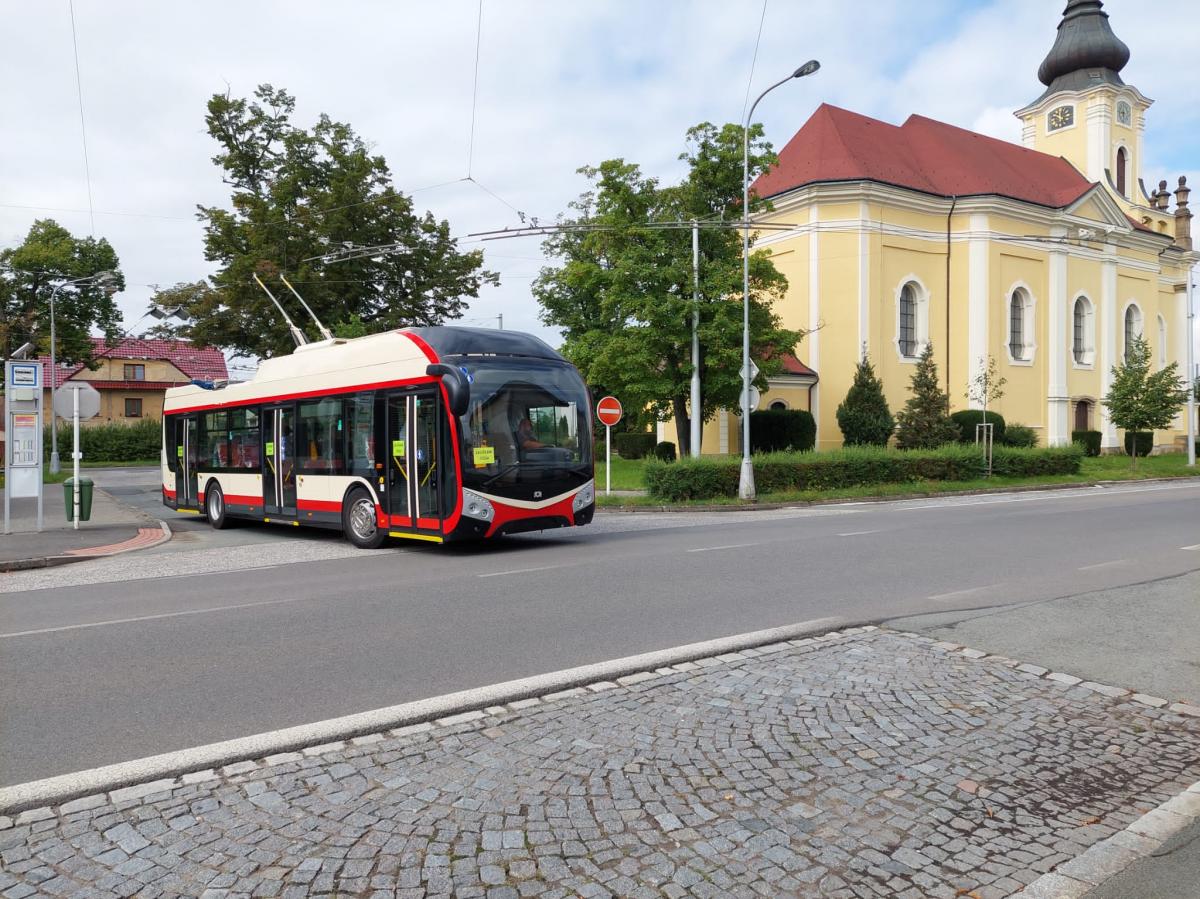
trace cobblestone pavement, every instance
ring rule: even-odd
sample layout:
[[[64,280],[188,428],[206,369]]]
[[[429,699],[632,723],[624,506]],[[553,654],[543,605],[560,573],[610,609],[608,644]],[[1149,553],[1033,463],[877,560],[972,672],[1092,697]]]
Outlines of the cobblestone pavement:
[[[0,896],[309,896],[655,897],[660,896],[988,897],[1008,895],[1123,828],[1200,778],[1200,722],[1189,710],[1108,688],[905,633],[861,629],[699,661],[369,737],[126,789],[0,819]]]

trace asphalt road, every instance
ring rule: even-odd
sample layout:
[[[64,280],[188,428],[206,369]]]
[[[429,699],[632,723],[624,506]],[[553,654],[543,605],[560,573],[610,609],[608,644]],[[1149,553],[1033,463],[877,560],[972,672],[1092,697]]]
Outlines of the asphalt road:
[[[371,553],[352,551],[335,539],[253,526],[221,534],[211,547],[197,529],[190,550],[148,553],[0,582],[0,784],[13,783],[679,644],[828,616],[865,621],[1043,600],[1161,579],[1200,568],[1200,484],[1191,482],[748,513],[600,515],[591,528],[513,538],[478,548],[413,546]]]

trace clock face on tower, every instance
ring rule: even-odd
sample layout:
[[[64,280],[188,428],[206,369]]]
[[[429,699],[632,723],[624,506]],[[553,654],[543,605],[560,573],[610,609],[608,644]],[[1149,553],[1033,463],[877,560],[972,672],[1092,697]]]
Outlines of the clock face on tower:
[[[1068,127],[1074,124],[1074,107],[1070,105],[1064,105],[1051,111],[1048,116],[1048,130],[1053,131]]]
[[[1132,117],[1130,105],[1123,101],[1117,104],[1116,110],[1118,123],[1125,126],[1130,126]]]

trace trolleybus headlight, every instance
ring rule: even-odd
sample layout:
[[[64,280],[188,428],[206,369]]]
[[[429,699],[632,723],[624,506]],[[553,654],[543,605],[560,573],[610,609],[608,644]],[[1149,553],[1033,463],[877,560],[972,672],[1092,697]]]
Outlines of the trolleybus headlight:
[[[468,517],[489,522],[494,516],[494,508],[489,500],[477,493],[463,489],[463,514]]]
[[[594,483],[590,482],[582,488],[576,494],[573,501],[573,510],[577,512],[594,503],[595,499],[594,488]]]

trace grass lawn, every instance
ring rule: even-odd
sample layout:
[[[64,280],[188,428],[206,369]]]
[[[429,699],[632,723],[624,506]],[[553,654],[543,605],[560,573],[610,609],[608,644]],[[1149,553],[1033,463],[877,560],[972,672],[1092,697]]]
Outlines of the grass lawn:
[[[43,484],[50,484],[60,483],[71,477],[72,473],[69,469],[65,469],[58,474],[54,474],[50,473],[48,465],[43,468]],[[0,490],[5,486],[5,480],[3,474],[2,467],[0,467]]]
[[[81,470],[101,468],[119,468],[152,466],[157,467],[160,463],[158,459],[118,462],[81,461],[80,466]],[[72,476],[72,462],[65,458],[62,462],[62,471],[57,475],[50,473],[48,461],[43,468],[43,484],[61,483]],[[4,488],[4,479],[1,466],[0,469],[0,489]]]
[[[1188,468],[1186,453],[1172,453],[1137,459],[1136,468],[1131,468],[1129,456],[1118,455],[1083,458],[1080,474],[1017,478],[980,478],[967,481],[884,484],[824,491],[802,491],[759,495],[758,501],[764,503],[787,502],[812,502],[883,497],[898,497],[1000,489],[1012,487],[1086,483],[1154,478],[1200,476],[1200,466]],[[645,489],[640,479],[645,460],[613,460],[613,489]],[[598,464],[597,469],[598,502],[602,506],[662,506],[664,502],[645,496],[603,497],[603,464]],[[711,499],[669,504],[681,506],[741,505],[738,498],[720,497]],[[618,461],[622,472],[618,477]]]

